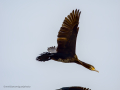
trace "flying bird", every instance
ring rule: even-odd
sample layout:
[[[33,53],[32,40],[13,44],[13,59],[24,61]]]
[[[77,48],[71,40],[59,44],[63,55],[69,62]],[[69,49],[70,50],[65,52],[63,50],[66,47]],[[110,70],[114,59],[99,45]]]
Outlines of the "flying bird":
[[[55,90],[90,90],[92,89],[82,87],[74,86],[72,87],[65,87],[58,89]]]
[[[79,20],[81,12],[82,11],[80,11],[76,9],[74,12],[74,10],[66,17],[65,18],[63,22],[62,26],[59,31],[58,34],[57,42],[58,46],[57,47],[53,46],[48,48],[48,50],[47,48],[48,52],[44,52],[37,57],[36,60],[40,61],[44,61],[53,60],[62,62],[67,63],[76,63],[83,66],[88,69],[93,71],[100,72],[98,71],[94,68],[95,67],[78,59],[77,55],[76,54],[76,40],[79,29],[78,24],[79,24]]]

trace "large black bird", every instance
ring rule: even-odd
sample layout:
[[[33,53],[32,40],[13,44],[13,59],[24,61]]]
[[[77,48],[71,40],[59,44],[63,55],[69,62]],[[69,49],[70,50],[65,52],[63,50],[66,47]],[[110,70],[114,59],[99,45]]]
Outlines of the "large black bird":
[[[74,86],[70,87],[64,87],[56,90],[90,90],[92,89],[82,87]]]
[[[91,65],[79,60],[77,56],[75,51],[76,47],[76,42],[77,34],[79,30],[78,23],[79,25],[79,20],[81,12],[82,11],[80,11],[76,9],[75,11],[73,10],[71,14],[66,17],[65,18],[63,22],[62,26],[59,31],[58,34],[58,36],[57,41],[58,45],[57,47],[53,46],[55,47],[50,47],[48,48],[48,52],[43,52],[45,53],[39,54],[41,55],[37,57],[36,60],[41,61],[47,61],[51,59],[53,60],[62,62],[67,63],[76,63],[81,65],[84,66],[84,67],[89,69],[90,70],[99,72],[94,68],[95,67]]]

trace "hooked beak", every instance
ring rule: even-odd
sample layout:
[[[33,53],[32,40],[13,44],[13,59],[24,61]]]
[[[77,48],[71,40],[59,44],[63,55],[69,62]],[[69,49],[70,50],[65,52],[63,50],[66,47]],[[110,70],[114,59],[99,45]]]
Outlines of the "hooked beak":
[[[99,71],[95,69],[93,70],[99,73]]]

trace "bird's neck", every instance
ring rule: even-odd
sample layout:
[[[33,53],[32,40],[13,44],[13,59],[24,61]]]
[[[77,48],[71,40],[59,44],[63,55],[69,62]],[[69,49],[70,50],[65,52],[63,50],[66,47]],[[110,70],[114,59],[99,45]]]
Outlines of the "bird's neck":
[[[79,59],[76,63],[81,65],[85,67],[85,68],[89,68],[90,64],[88,64],[80,60]]]

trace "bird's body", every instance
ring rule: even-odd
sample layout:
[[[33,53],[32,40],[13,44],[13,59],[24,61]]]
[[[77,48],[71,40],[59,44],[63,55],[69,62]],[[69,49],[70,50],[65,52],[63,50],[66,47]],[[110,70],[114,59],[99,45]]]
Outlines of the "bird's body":
[[[68,54],[63,54],[59,53],[54,55],[56,56],[52,58],[53,60],[66,63],[71,63],[77,61],[78,59],[76,55],[73,56],[75,57],[72,57]],[[59,57],[58,58],[58,56],[59,56]]]
[[[50,47],[48,48],[48,52],[49,52],[54,55],[50,58],[56,61],[55,61],[64,62],[64,63],[70,63],[78,60],[77,55],[75,54],[74,55],[70,53],[62,53],[62,52],[57,52],[57,50],[55,46],[54,47]],[[56,52],[57,52],[57,53]]]
[[[58,36],[57,41],[58,45],[57,47],[53,46],[55,47],[50,47],[48,48],[48,52],[45,52],[43,53],[39,56],[37,58],[38,61],[47,61],[52,59],[53,60],[62,62],[67,63],[76,63],[81,65],[91,70],[96,71],[94,67],[91,65],[86,63],[79,60],[76,54],[76,50],[75,52],[76,46],[76,40],[79,29],[78,24],[79,24],[79,20],[81,12],[78,12],[80,11],[76,9],[75,11],[73,10],[71,14],[64,18],[66,19],[64,20],[62,26],[59,31],[58,34]]]
[[[46,61],[45,59],[43,59],[43,56],[45,56],[45,57],[48,56],[46,59],[50,60],[51,58],[52,60],[59,61],[59,62],[70,63],[74,62],[78,60],[77,56],[75,55],[74,56],[71,56],[70,54],[63,54],[63,53],[49,53],[49,52],[42,53],[38,58],[41,58],[41,61]],[[42,58],[41,58],[42,55]],[[42,59],[43,59],[43,60]]]

